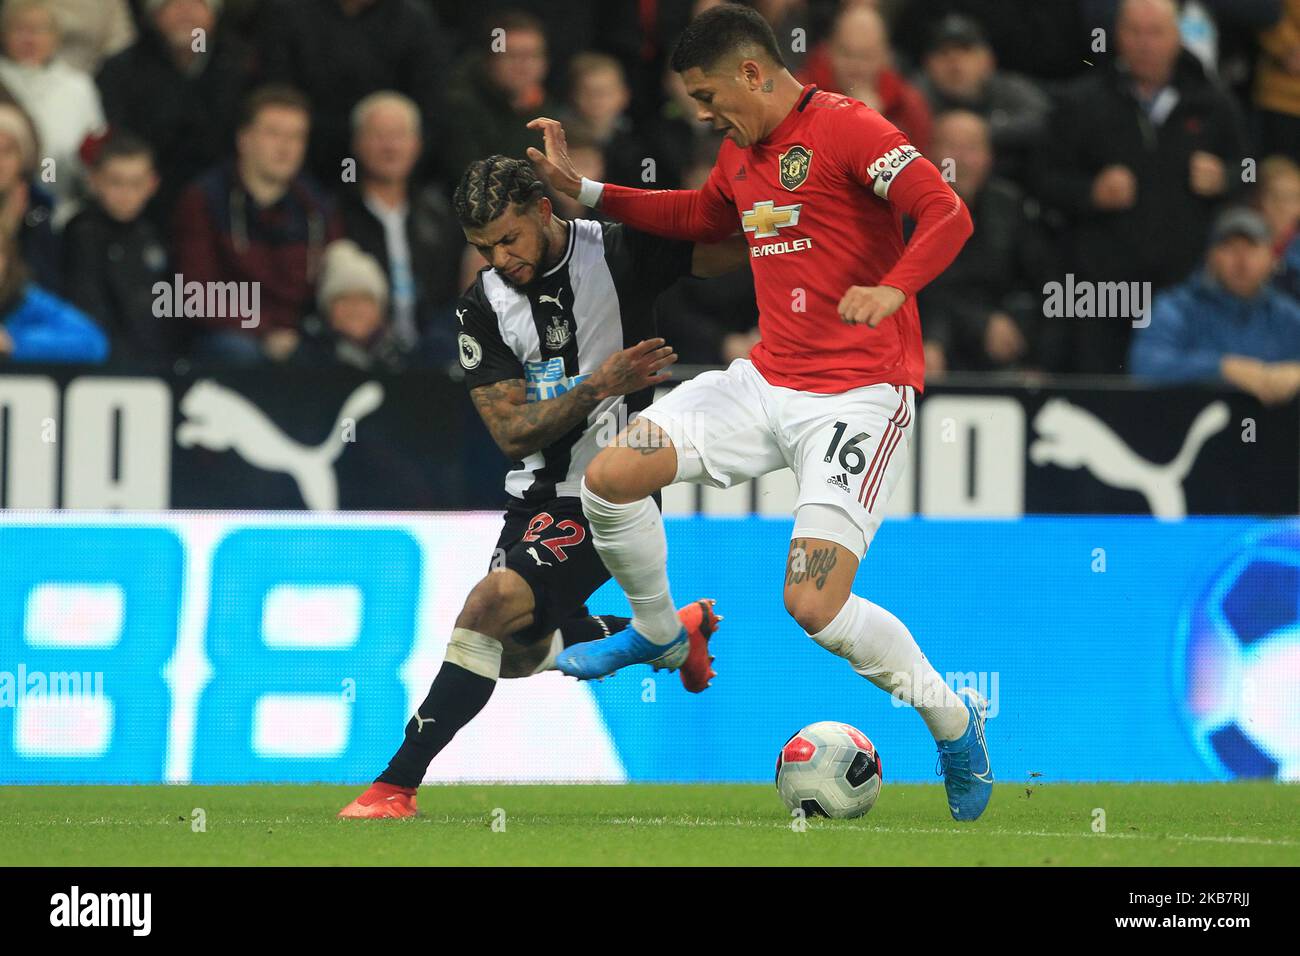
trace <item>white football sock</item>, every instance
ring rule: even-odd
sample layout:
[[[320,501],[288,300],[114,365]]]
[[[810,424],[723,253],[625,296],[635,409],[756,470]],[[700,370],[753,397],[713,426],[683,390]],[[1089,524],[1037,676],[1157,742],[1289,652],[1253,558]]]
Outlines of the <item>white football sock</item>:
[[[487,635],[465,628],[455,627],[445,652],[445,660],[455,664],[473,673],[494,681],[499,680],[503,650],[502,642]]]
[[[661,513],[649,496],[633,503],[618,504],[607,501],[589,490],[584,478],[581,484],[582,506],[591,529],[593,543],[605,565],[625,593],[633,611],[631,627],[654,644],[668,644],[678,636],[682,627],[670,593],[666,569],[667,545]]]
[[[890,612],[855,594],[850,594],[844,606],[830,624],[812,637],[819,644],[848,661],[857,673],[917,710],[936,740],[952,740],[962,736],[970,718],[962,699],[951,689],[926,658],[906,627]]]

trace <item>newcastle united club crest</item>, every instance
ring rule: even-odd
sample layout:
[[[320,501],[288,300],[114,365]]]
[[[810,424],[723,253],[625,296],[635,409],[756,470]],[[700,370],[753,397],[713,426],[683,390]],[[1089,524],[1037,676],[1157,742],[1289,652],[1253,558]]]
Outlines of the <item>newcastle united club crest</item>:
[[[553,351],[561,351],[567,346],[571,338],[571,331],[568,319],[560,314],[552,317],[545,329],[545,344],[547,349]]]
[[[788,190],[795,190],[804,183],[809,174],[812,156],[812,152],[801,145],[797,145],[780,154],[778,159],[780,183]]]

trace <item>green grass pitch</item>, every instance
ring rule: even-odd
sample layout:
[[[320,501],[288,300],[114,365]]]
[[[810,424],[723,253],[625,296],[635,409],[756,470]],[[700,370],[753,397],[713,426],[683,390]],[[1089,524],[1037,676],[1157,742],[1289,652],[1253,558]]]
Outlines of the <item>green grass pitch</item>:
[[[488,786],[429,786],[420,790],[420,818],[400,821],[339,821],[334,815],[360,788],[332,786],[142,786],[0,787],[0,865],[1062,865],[1300,865],[1300,786],[1253,782],[1209,785],[1103,784],[998,785],[989,810],[977,823],[955,824],[947,816],[942,789],[936,785],[886,785],[877,806],[864,818],[845,821],[812,820],[798,833],[770,785]],[[1097,810],[1104,812],[1105,832],[1093,832]]]

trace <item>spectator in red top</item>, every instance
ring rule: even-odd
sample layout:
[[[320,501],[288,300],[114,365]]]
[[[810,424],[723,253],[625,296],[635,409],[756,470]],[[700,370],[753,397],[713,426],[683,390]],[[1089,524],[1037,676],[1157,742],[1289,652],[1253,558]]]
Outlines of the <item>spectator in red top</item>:
[[[315,185],[301,175],[310,129],[310,113],[306,99],[292,88],[271,86],[256,91],[250,98],[237,134],[237,154],[234,162],[213,169],[187,188],[178,201],[174,223],[175,257],[183,283],[237,284],[230,289],[258,306],[253,318],[226,308],[190,317],[203,331],[196,345],[196,358],[229,364],[248,365],[287,358],[299,345],[302,320],[311,307],[324,247],[343,234],[339,221]]]
[[[877,111],[906,134],[910,142],[924,154],[929,149],[932,120],[930,109],[922,93],[904,79],[895,67],[886,24],[879,12],[871,6],[849,3],[836,17],[829,38],[810,52],[800,80],[828,91],[842,93],[859,100]]]

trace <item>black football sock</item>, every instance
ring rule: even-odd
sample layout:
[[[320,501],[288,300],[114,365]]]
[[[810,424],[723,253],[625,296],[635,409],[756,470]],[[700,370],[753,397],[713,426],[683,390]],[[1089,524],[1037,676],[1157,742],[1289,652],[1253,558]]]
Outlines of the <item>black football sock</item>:
[[[428,695],[406,727],[405,740],[377,781],[403,787],[415,788],[419,786],[432,760],[449,743],[456,733],[481,711],[492,695],[496,682],[445,660],[432,684]]]
[[[587,616],[573,617],[561,624],[560,628],[563,644],[566,648],[577,644],[604,638],[625,629],[630,623],[631,618],[612,615],[603,615]]]

